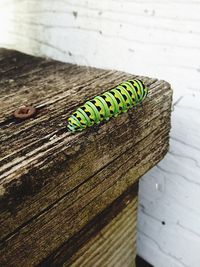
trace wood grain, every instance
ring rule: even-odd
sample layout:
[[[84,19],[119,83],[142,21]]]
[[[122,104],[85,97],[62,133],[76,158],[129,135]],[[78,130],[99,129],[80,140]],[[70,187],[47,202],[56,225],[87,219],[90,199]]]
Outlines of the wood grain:
[[[10,60],[6,60],[5,51],[1,50],[0,68],[3,77],[1,81],[2,92],[1,101],[1,161],[0,169],[1,205],[1,264],[10,266],[33,265],[38,264],[69,239],[132,185],[142,175],[159,161],[167,153],[170,124],[171,103],[172,91],[168,83],[145,77],[140,77],[147,85],[150,91],[149,96],[144,105],[104,124],[73,135],[66,132],[66,119],[74,108],[90,98],[133,76],[122,72],[101,70],[92,68],[82,67],[32,57],[14,52],[9,55]],[[38,111],[37,115],[32,119],[21,122],[15,120],[12,115],[13,110],[23,104],[34,105]]]
[[[85,266],[114,266],[118,267],[125,266],[134,266],[136,251],[136,230],[137,198],[128,204],[126,208],[117,216],[104,228],[99,232],[97,236],[89,241],[80,251],[73,255],[72,262],[64,264],[64,266],[70,266],[74,267]]]
[[[117,258],[112,256],[117,252],[122,260],[126,262],[130,266],[134,266],[136,252],[135,247],[136,221],[137,217],[136,215],[137,205],[138,183],[135,183],[100,214],[98,215],[75,235],[63,244],[59,249],[55,251],[39,265],[40,267],[45,266],[73,266],[71,265],[87,266],[91,265],[94,266],[94,262],[99,262],[96,266],[115,266]],[[118,234],[119,241],[118,243],[118,252],[116,248],[114,240],[116,241],[116,234]],[[128,240],[131,242],[122,241],[125,233],[125,237],[129,233]],[[126,248],[126,253],[122,253],[124,252],[124,245]],[[107,264],[111,260],[113,264]],[[126,256],[127,252],[132,255]],[[119,251],[121,247],[123,251]]]

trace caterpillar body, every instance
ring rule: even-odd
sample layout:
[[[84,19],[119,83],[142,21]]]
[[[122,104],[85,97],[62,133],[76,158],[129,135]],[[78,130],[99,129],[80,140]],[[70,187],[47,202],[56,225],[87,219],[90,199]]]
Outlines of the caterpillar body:
[[[95,97],[92,99],[87,101],[74,112],[72,114],[68,119],[67,129],[71,132],[81,131],[95,124],[99,124],[102,121],[108,120],[112,117],[116,117],[120,114],[127,111],[131,108],[136,106],[144,100],[148,94],[148,90],[145,84],[141,80],[137,79],[128,80],[122,83],[108,91],[107,91],[100,95]]]

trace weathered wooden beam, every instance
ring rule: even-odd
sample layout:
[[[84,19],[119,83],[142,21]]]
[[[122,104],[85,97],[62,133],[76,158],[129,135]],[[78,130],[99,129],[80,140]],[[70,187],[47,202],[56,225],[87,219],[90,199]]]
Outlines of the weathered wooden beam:
[[[133,266],[135,254],[136,254],[136,245],[135,241],[136,235],[136,221],[137,205],[138,183],[135,183],[101,213],[98,215],[89,223],[70,239],[65,242],[59,249],[55,251],[38,266],[42,266],[95,266],[94,262],[96,262],[96,266],[117,266],[117,263],[120,267],[123,266]],[[122,261],[126,262],[128,263],[122,265]]]
[[[149,95],[143,105],[103,124],[73,135],[66,131],[66,119],[72,111],[86,100],[111,88],[126,79],[136,77],[133,75],[112,70],[111,71],[73,65],[29,56],[13,51],[0,50],[0,85],[1,89],[0,120],[1,131],[0,136],[1,145],[0,180],[0,233],[1,239],[0,266],[34,266],[41,263],[76,235],[88,224],[107,208],[126,191],[147,171],[163,158],[168,149],[172,92],[170,86],[167,82],[145,77],[140,77],[147,85],[149,89]],[[22,105],[31,105],[37,108],[37,113],[34,118],[23,121],[18,121],[13,118],[13,111]]]

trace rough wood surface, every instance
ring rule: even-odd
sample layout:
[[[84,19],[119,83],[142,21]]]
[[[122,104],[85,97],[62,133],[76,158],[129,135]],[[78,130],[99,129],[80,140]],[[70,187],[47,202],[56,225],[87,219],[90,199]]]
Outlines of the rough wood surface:
[[[120,257],[120,262],[132,267],[135,265],[136,245],[135,239],[136,233],[136,224],[137,218],[136,213],[137,205],[138,183],[135,183],[100,214],[98,215],[79,232],[70,239],[65,242],[60,248],[53,253],[39,265],[41,267],[46,266],[50,266],[54,267],[59,266],[89,266],[115,266]],[[97,265],[93,265],[95,261]],[[115,243],[116,239],[118,242]],[[116,257],[116,252],[118,256]]]
[[[0,223],[1,249],[1,265],[16,266],[38,264],[70,238],[99,213],[101,212],[126,190],[142,175],[159,161],[167,153],[170,124],[171,101],[172,93],[169,83],[145,77],[139,77],[146,83],[150,90],[149,96],[144,105],[104,124],[73,135],[66,132],[66,119],[73,109],[87,99],[108,89],[126,79],[134,76],[126,73],[82,67],[28,56],[12,51],[1,50],[0,58],[1,88],[0,122],[1,126],[1,158],[0,173],[1,213]],[[12,112],[24,103],[35,106],[38,112],[35,118],[22,122],[15,121],[12,116]]]
[[[67,262],[64,266],[80,267],[82,266],[95,267],[99,266],[104,267],[108,266],[123,267],[135,267],[136,243],[136,235],[137,201],[137,196],[133,201],[129,203],[125,209],[104,228],[80,250],[72,256],[71,263]]]

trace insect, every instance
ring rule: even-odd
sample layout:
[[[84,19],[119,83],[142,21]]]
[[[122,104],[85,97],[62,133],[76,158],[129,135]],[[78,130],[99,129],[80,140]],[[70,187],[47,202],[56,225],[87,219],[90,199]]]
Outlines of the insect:
[[[67,129],[71,132],[81,131],[95,124],[99,124],[100,122],[108,120],[112,117],[116,117],[120,114],[126,112],[131,108],[136,106],[144,100],[148,94],[148,90],[145,84],[141,80],[137,79],[131,79],[133,80],[128,80],[109,90],[105,92],[98,96],[96,96],[92,99],[87,101],[74,112],[72,114],[68,119]]]

